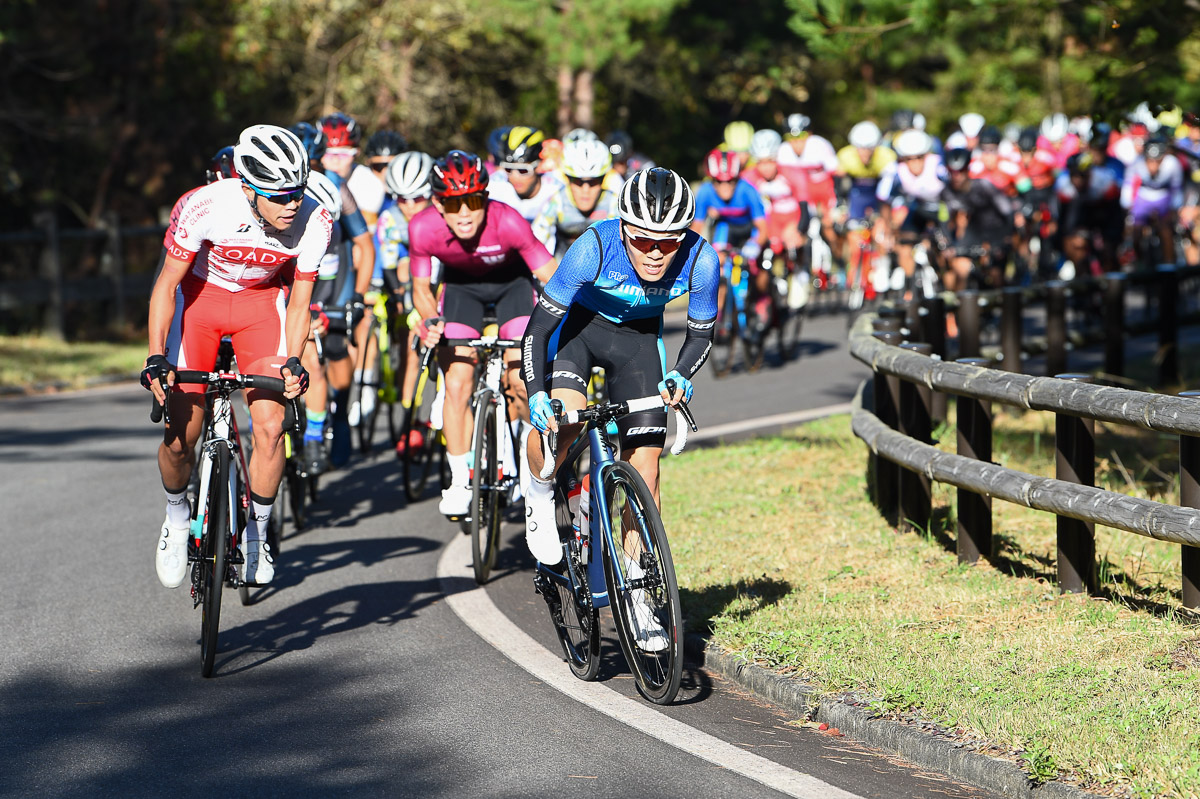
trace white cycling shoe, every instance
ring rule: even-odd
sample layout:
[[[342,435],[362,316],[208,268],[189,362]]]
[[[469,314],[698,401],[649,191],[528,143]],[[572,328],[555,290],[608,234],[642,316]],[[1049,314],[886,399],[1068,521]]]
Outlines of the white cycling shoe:
[[[442,491],[442,496],[439,505],[439,512],[450,517],[466,517],[469,513],[472,497],[472,490],[468,485],[452,485]]]
[[[266,585],[272,581],[275,573],[273,557],[266,541],[248,542],[244,540],[239,545],[244,558],[243,573],[243,582],[252,585]]]
[[[669,642],[666,630],[656,616],[646,596],[644,589],[637,589],[631,592],[632,624],[636,645],[641,650],[647,652],[659,652],[668,648]],[[634,559],[625,556],[626,574],[627,579],[640,579],[644,577],[644,571]]]
[[[172,589],[179,587],[185,580],[188,562],[187,549],[190,527],[175,528],[170,526],[168,521],[164,519],[157,545],[155,563],[158,578],[163,586]]]
[[[526,542],[530,551],[538,561],[548,566],[557,565],[562,559],[563,551],[557,525],[557,521],[553,498],[545,499],[538,499],[526,494],[525,500],[526,510]]]

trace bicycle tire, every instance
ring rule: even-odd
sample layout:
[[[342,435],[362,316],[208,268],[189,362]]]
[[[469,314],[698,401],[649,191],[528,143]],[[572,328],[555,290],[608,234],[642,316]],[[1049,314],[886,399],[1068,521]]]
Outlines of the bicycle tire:
[[[287,491],[288,509],[291,514],[293,529],[298,532],[305,528],[307,521],[307,503],[309,491],[305,478],[295,464],[289,462],[285,467],[284,481],[287,485]]]
[[[765,359],[765,343],[769,332],[768,328],[761,328],[757,310],[751,305],[746,309],[747,323],[747,328],[744,332],[742,338],[745,366],[747,373],[757,372],[762,366]]]
[[[403,386],[405,369],[404,355],[408,341],[407,330],[403,325],[399,325],[391,333],[387,360],[390,374],[386,376],[390,385],[386,393],[392,397],[392,401],[386,402],[387,410],[388,431],[391,445],[394,449],[403,432],[400,415],[397,410],[402,407]]]
[[[472,479],[472,501],[469,526],[472,540],[472,565],[477,584],[485,584],[495,563],[499,546],[500,519],[498,486],[500,481],[499,464],[499,433],[497,423],[497,403],[491,390],[485,388],[479,395],[475,413],[474,464]]]
[[[677,583],[667,537],[653,497],[640,474],[628,462],[616,461],[604,471],[601,497],[607,500],[605,510],[612,526],[612,537],[604,540],[604,564],[613,616],[622,650],[633,674],[639,692],[652,703],[663,705],[671,703],[678,693],[682,675],[683,650],[682,619]],[[638,647],[634,603],[643,599],[662,629],[665,642],[660,650]],[[643,572],[643,578],[631,578],[626,555],[632,546],[624,541],[624,519],[635,523],[637,530],[638,564]]]
[[[407,503],[415,503],[422,498],[430,472],[431,457],[435,451],[438,434],[429,424],[430,415],[435,393],[435,386],[428,385],[435,375],[432,367],[424,374],[418,375],[417,383],[409,412],[406,417],[400,440],[407,442],[402,459],[402,475]],[[413,447],[414,431],[422,437],[419,446]]]
[[[359,409],[359,416],[355,431],[360,453],[365,455],[370,453],[378,410],[378,387],[376,383],[367,383],[366,365],[369,361],[372,352],[378,354],[379,322],[378,318],[372,316],[361,358],[357,364],[354,382],[354,393]],[[374,392],[376,396],[376,405],[370,413],[363,413],[363,396],[368,392]],[[378,358],[376,358],[376,368],[378,368]],[[356,400],[352,398],[352,403]]]
[[[201,601],[202,620],[201,625],[201,674],[206,678],[212,676],[217,648],[222,595],[227,566],[227,547],[229,536],[229,498],[228,494],[230,459],[230,452],[223,446],[216,446],[209,488],[207,527],[200,543],[200,557],[196,565],[199,570],[198,585],[202,594]]]
[[[716,378],[724,377],[731,371],[738,339],[740,338],[740,331],[737,319],[737,308],[732,288],[727,278],[721,276],[719,286],[719,294],[723,294],[723,300],[720,306],[714,332],[714,339],[710,357]]]

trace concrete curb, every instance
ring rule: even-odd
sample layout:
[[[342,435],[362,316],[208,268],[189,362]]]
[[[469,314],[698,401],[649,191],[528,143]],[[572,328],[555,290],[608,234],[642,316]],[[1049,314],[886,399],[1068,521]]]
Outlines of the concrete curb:
[[[1010,762],[966,749],[952,741],[937,737],[909,724],[875,717],[872,711],[839,698],[821,697],[810,687],[794,679],[747,662],[696,635],[688,635],[686,642],[687,653],[704,668],[727,678],[746,690],[801,717],[807,717],[838,729],[848,737],[899,756],[919,766],[936,770],[960,780],[1014,799],[1101,799],[1097,795],[1068,784],[1054,781],[1038,785],[1033,783],[1022,769]]]

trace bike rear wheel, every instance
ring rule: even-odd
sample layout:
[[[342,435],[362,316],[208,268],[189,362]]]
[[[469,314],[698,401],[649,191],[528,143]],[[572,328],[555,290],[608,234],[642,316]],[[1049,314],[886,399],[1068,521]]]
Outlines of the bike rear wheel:
[[[355,381],[360,412],[357,428],[357,434],[360,452],[364,454],[370,454],[378,413],[378,378],[368,374],[367,364],[371,362],[372,355],[379,356],[380,323],[378,318],[373,317],[370,326],[361,360],[359,362]],[[363,399],[369,394],[373,395],[375,401],[370,412],[365,412]],[[376,366],[373,372],[378,372],[380,366],[377,356],[374,360]]]
[[[421,500],[430,473],[433,460],[431,456],[434,452],[439,432],[430,426],[430,415],[436,392],[436,367],[431,366],[425,373],[419,374],[410,410],[406,417],[400,439],[405,444],[401,459],[406,498],[410,504]]]
[[[391,340],[386,360],[389,368],[383,372],[387,385],[384,393],[388,396],[386,404],[389,438],[393,447],[399,442],[403,432],[402,415],[402,396],[404,376],[404,355],[407,350],[407,329],[398,325],[391,334]]]
[[[209,489],[207,525],[200,543],[199,559],[194,567],[199,572],[193,579],[201,595],[200,600],[202,614],[201,635],[201,654],[202,676],[207,678],[212,675],[217,649],[222,594],[227,568],[227,546],[230,535],[229,506],[229,482],[230,452],[223,446],[216,446]]]
[[[722,298],[714,331],[714,339],[710,358],[716,377],[723,377],[731,371],[738,340],[741,332],[738,324],[736,300],[728,280],[724,276],[720,280],[718,295]]]
[[[667,537],[653,497],[640,474],[626,462],[617,461],[604,472],[601,497],[606,500],[611,536],[604,541],[604,564],[613,615],[622,648],[640,693],[654,704],[669,704],[677,696],[682,676],[683,648],[682,618],[677,583]]]
[[[481,585],[486,582],[495,563],[499,544],[500,515],[499,510],[500,459],[499,454],[498,404],[492,391],[486,389],[480,392],[475,410],[474,463],[472,481],[472,501],[469,525],[472,542],[472,562],[476,582]]]

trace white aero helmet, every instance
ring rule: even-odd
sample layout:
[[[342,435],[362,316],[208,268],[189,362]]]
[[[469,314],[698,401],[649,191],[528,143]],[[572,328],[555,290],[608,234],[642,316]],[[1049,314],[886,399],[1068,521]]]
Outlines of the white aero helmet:
[[[304,187],[310,172],[308,151],[298,137],[286,129],[273,125],[254,125],[243,130],[234,148],[234,161],[238,174],[246,183],[263,190],[284,191]]]
[[[882,134],[879,128],[874,122],[867,120],[855,124],[849,132],[848,139],[851,146],[864,149],[872,149],[878,146],[882,138]]]
[[[305,190],[305,194],[318,202],[331,216],[334,222],[339,221],[342,210],[342,200],[340,188],[329,178],[320,172],[312,172],[309,176]]]
[[[579,141],[599,140],[598,135],[592,131],[581,127],[578,127],[571,130],[564,136],[563,140],[564,144]]]
[[[930,151],[932,144],[930,136],[921,130],[909,129],[899,134],[893,141],[893,148],[899,158],[906,158],[924,155]]]
[[[1128,117],[1131,122],[1144,124],[1150,134],[1157,131],[1161,126],[1157,117],[1150,108],[1148,102],[1141,102]]]
[[[1067,135],[1069,131],[1069,120],[1065,114],[1061,113],[1055,113],[1044,118],[1041,124],[1040,129],[1041,135],[1054,144],[1063,140]]]
[[[669,169],[658,167],[649,167],[636,172],[624,184],[618,204],[619,215],[622,221],[639,228],[656,233],[665,233],[683,230],[691,224],[695,215],[695,200],[689,185],[680,175]]]
[[[430,181],[430,174],[435,160],[429,155],[422,152],[411,151],[398,154],[389,164],[385,177],[385,185],[389,193],[397,198],[429,198],[432,194],[432,187]]]
[[[775,160],[782,143],[782,137],[777,131],[770,129],[763,129],[755,132],[751,140],[749,152],[752,158],[759,161],[764,160]]]
[[[961,131],[969,138],[973,138],[978,137],[985,124],[985,119],[981,114],[973,112],[963,114],[959,117],[958,124]]]
[[[563,146],[562,170],[568,177],[581,179],[600,178],[608,173],[612,165],[612,155],[608,146],[598,139],[585,139],[568,142]]]

